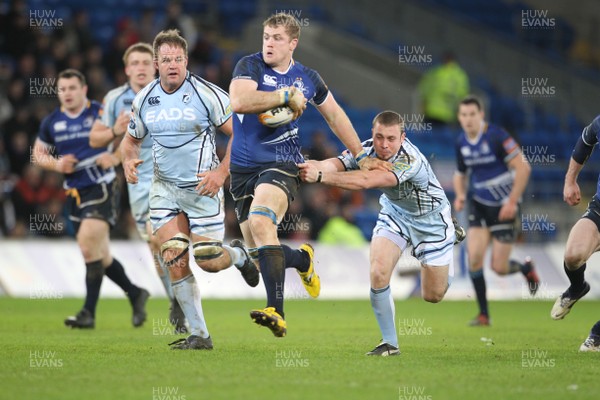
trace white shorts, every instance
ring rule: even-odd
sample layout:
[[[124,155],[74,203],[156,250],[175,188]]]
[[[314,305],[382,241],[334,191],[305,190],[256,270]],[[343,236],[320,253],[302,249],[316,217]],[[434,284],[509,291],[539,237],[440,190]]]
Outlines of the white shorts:
[[[382,206],[377,223],[373,231],[373,237],[380,236],[385,237],[393,242],[404,252],[408,245],[413,246],[413,256],[422,263],[429,266],[449,266],[449,275],[453,277],[453,264],[454,256],[453,252],[455,236],[455,232],[449,204],[444,205],[437,210],[422,216],[417,217],[403,213],[382,196],[381,202]]]
[[[190,231],[194,234],[222,241],[224,237],[224,207],[223,191],[222,187],[216,197],[200,196],[193,188],[184,189],[177,187],[174,183],[165,182],[154,177],[150,193],[150,219],[154,233],[180,213],[186,214],[189,221]]]
[[[129,201],[131,212],[136,224],[137,231],[143,240],[149,241],[146,225],[149,220],[149,214],[150,208],[149,204],[150,198],[150,190],[152,185],[153,171],[152,148],[142,148],[140,152],[140,157],[144,162],[138,166],[138,183],[134,185],[127,183]]]

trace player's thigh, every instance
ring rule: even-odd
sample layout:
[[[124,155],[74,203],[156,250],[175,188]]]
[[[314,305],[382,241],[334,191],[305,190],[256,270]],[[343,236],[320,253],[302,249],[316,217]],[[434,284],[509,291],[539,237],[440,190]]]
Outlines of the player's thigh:
[[[256,207],[267,207],[275,213],[277,218],[277,222],[280,222],[288,208],[288,197],[285,191],[278,186],[268,183],[261,183],[255,188],[254,198],[251,204],[251,210]]]
[[[493,237],[492,242],[492,268],[496,273],[501,274],[507,274],[509,269],[508,265],[512,250],[515,245],[511,242],[506,242],[502,241],[495,237]]]
[[[370,249],[370,275],[371,287],[375,289],[385,288],[389,284],[392,273],[401,255],[401,251],[398,245],[388,238],[383,236],[374,236],[371,242]]]
[[[103,265],[107,263],[109,256],[109,226],[108,222],[102,219],[90,218],[85,218],[81,221],[77,236],[77,241],[86,262],[95,261],[101,259],[103,260]]]
[[[422,293],[423,299],[429,302],[436,303],[442,300],[448,288],[449,266],[440,266],[422,265],[421,274]]]
[[[477,270],[482,267],[487,248],[490,241],[490,233],[488,229],[484,227],[477,227],[473,226],[468,229],[467,238],[467,247],[470,269],[473,270]]]
[[[599,250],[600,246],[600,234],[599,229],[595,222],[588,218],[580,218],[570,231],[565,250],[565,263],[571,267],[579,267],[589,259],[593,253]]]

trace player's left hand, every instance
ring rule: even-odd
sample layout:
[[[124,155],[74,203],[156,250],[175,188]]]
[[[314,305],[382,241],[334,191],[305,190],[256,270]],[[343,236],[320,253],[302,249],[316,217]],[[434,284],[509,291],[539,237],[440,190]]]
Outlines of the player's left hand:
[[[108,152],[104,153],[102,153],[96,160],[96,165],[97,165],[103,169],[106,170],[112,167],[116,166],[120,164],[120,159],[113,154]]]
[[[319,171],[315,161],[308,160],[304,163],[297,164],[300,170],[299,175],[302,181],[309,183],[315,183],[317,180]]]
[[[221,167],[207,172],[197,174],[197,177],[201,178],[201,180],[198,184],[195,189],[199,195],[213,197],[218,194],[219,191],[223,185],[228,175],[227,171],[222,171]]]
[[[517,204],[513,202],[509,201],[507,201],[501,208],[498,217],[499,221],[505,221],[514,219],[516,215],[517,209]]]
[[[373,170],[392,171],[393,166],[390,162],[384,161],[378,158],[374,157],[365,157],[358,163],[360,170]]]

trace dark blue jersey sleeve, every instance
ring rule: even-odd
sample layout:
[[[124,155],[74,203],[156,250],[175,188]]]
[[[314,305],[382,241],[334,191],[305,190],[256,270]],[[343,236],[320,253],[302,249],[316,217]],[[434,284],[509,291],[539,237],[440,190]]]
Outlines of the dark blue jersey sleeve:
[[[598,137],[600,133],[600,114],[587,126],[584,129],[582,133],[582,138],[585,144],[589,146],[593,146],[598,143],[599,140]]]
[[[232,79],[250,79],[257,82],[260,82],[261,75],[263,67],[261,58],[254,55],[250,55],[242,58],[236,65],[234,69]]]
[[[493,151],[497,156],[499,160],[503,160],[507,165],[509,161],[520,153],[520,149],[518,144],[510,134],[504,130],[499,128],[495,130],[491,140],[494,147]]]
[[[49,145],[54,145],[54,138],[51,133],[51,121],[56,113],[52,113],[47,116],[42,120],[38,134],[38,138],[43,142]]]
[[[328,88],[324,81],[318,73],[314,70],[306,68],[306,73],[309,78],[312,82],[314,86],[315,90],[315,94],[313,98],[314,105],[321,105],[325,100],[329,92]]]
[[[461,150],[461,141],[460,139],[455,142],[455,148],[457,164],[457,169],[460,173],[464,174],[467,170],[467,167],[464,161],[464,159]]]

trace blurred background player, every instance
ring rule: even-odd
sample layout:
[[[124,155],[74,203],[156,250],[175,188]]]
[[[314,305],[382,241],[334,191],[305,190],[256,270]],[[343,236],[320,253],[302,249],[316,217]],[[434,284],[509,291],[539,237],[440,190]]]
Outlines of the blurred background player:
[[[567,241],[564,257],[564,270],[570,282],[570,286],[556,301],[551,311],[551,317],[556,320],[562,319],[568,314],[575,303],[590,291],[590,285],[584,278],[587,260],[600,248],[600,176],[599,178],[596,192],[589,204],[587,210],[570,231]],[[571,206],[577,206],[581,200],[581,194],[577,179],[579,174],[599,140],[600,130],[600,116],[597,116],[589,125],[585,127],[582,134],[575,145],[565,178],[563,196],[566,203]],[[580,347],[580,351],[600,351],[600,320],[592,328],[588,338]]]
[[[468,76],[455,59],[453,52],[446,51],[443,56],[442,64],[426,71],[419,83],[418,89],[422,100],[422,105],[425,121],[437,125],[456,124],[456,112],[459,103],[469,92],[470,85]]]
[[[126,50],[123,56],[123,60],[125,67],[125,73],[128,79],[127,83],[108,92],[103,101],[103,112],[102,119],[95,122],[90,133],[90,145],[95,148],[104,147],[115,141],[114,152],[107,167],[120,165],[120,152],[118,148],[121,139],[126,132],[130,117],[131,108],[135,95],[153,80],[155,75],[152,46],[146,43],[135,43]],[[181,309],[174,297],[169,276],[160,254],[160,245],[157,238],[152,233],[149,218],[149,196],[153,173],[152,146],[152,139],[148,135],[142,143],[140,151],[140,159],[144,161],[138,168],[138,185],[127,184],[131,211],[141,238],[148,242],[155,265],[156,270],[164,286],[171,303],[169,319],[176,331],[182,333],[186,333],[185,318]]]
[[[442,300],[449,286],[449,281],[453,276],[453,246],[456,239],[450,204],[442,188],[423,154],[407,139],[402,116],[392,111],[384,111],[375,117],[372,124],[372,138],[362,143],[367,156],[387,161],[393,166],[392,171],[374,170],[361,172],[354,158],[347,150],[338,157],[320,161],[308,161],[300,166],[302,179],[308,182],[319,182],[349,190],[357,190],[378,188],[384,192],[379,200],[382,207],[374,230],[370,248],[370,279],[371,287],[370,294],[371,304],[381,331],[382,342],[366,355],[391,356],[400,354],[397,332],[395,326],[395,309],[390,287],[391,275],[402,253],[411,245],[415,256],[421,263],[422,295],[425,301],[436,303]]]
[[[531,259],[527,258],[522,263],[513,259],[509,259],[516,237],[516,222],[519,215],[519,204],[529,178],[531,168],[527,160],[523,157],[518,144],[506,131],[499,127],[485,122],[483,106],[480,100],[473,96],[468,96],[459,103],[458,118],[463,131],[456,143],[457,170],[453,179],[456,196],[454,203],[455,211],[460,212],[464,207],[467,200],[467,177],[469,173],[472,186],[469,192],[469,224],[467,245],[470,275],[475,289],[480,311],[478,316],[469,323],[473,326],[485,326],[490,325],[486,288],[483,271],[484,258],[490,241],[492,242],[492,253],[491,268],[500,275],[522,272],[528,284],[530,293],[534,295],[538,289],[539,281]]]
[[[65,325],[75,328],[95,328],[95,312],[103,277],[105,274],[125,291],[133,308],[132,324],[136,327],[141,326],[146,319],[145,304],[149,296],[149,292],[132,284],[119,261],[112,257],[109,248],[109,227],[114,226],[117,216],[117,207],[119,196],[114,168],[106,165],[112,156],[106,147],[94,149],[89,146],[89,132],[94,122],[103,113],[100,103],[88,100],[86,96],[87,90],[85,77],[78,70],[68,69],[59,73],[57,83],[59,101],[61,106],[43,120],[34,148],[35,162],[43,168],[65,174],[65,186],[69,199],[69,218],[74,224],[78,244],[86,265],[86,296],[84,306],[78,314],[65,320]]]
[[[234,113],[233,123],[234,135],[231,156],[231,191],[240,228],[253,261],[259,265],[267,293],[267,308],[250,311],[251,317],[256,323],[268,327],[277,338],[285,336],[287,329],[283,310],[285,268],[296,268],[307,291],[313,297],[318,297],[320,290],[320,279],[314,271],[312,247],[308,244],[301,245],[299,250],[294,250],[278,241],[277,226],[284,216],[299,187],[298,168],[296,164],[305,161],[300,152],[297,120],[305,110],[307,98],[323,116],[335,134],[363,164],[367,160],[351,122],[338,104],[317,72],[295,61],[292,57],[300,36],[300,25],[297,19],[286,13],[277,13],[263,21],[263,42],[262,51],[242,58],[235,67],[230,87],[231,100]],[[276,128],[270,128],[261,124],[256,115],[278,106],[289,106],[295,113],[294,121]]]
[[[213,349],[213,344],[204,319],[199,288],[189,266],[189,246],[192,241],[195,261],[206,272],[216,272],[235,265],[250,286],[258,286],[259,274],[239,241],[233,241],[231,246],[223,245],[224,223],[223,184],[228,175],[230,144],[224,158],[220,163],[216,154],[215,137],[217,128],[228,136],[232,136],[231,110],[227,93],[218,87],[187,71],[187,43],[175,29],[159,32],[154,41],[153,48],[159,77],[139,92],[134,99],[132,116],[126,136],[121,144],[125,176],[128,183],[139,184],[138,166],[145,162],[139,158],[140,148],[146,135],[151,135],[153,142],[154,176],[150,193],[150,220],[161,245],[161,254],[169,270],[173,291],[190,325],[190,336],[171,343],[173,349]]]

